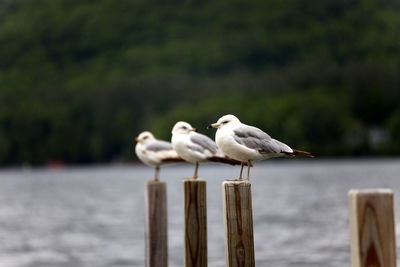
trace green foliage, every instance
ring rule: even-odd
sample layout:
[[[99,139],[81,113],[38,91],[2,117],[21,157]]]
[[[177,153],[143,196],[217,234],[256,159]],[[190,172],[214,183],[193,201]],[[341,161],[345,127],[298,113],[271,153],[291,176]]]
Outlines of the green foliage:
[[[397,153],[400,149],[400,109],[396,110],[398,111],[393,112],[393,113],[389,119],[388,119],[386,124],[391,141],[389,145],[388,150],[392,152],[393,153]]]
[[[197,127],[204,127],[225,113],[234,113],[247,123],[259,126],[275,137],[296,147],[329,156],[336,155],[399,154],[398,115],[400,95],[400,4],[395,0],[309,1],[282,0],[220,1],[183,1],[101,0],[1,0],[0,5],[0,150],[0,165],[25,163],[40,164],[56,159],[73,163],[107,161],[132,158],[132,138],[143,129],[151,129],[160,137],[169,139],[171,126],[178,120],[187,120]],[[382,128],[390,137],[388,143],[378,149],[370,144],[368,131],[372,128]]]

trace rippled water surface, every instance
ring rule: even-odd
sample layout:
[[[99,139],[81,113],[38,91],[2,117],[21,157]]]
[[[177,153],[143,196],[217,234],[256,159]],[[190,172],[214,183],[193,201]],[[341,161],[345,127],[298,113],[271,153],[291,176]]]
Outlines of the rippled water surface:
[[[34,169],[30,170],[0,170],[0,266],[9,267],[111,267],[144,266],[144,182],[153,175],[153,170],[142,165],[128,166],[77,167],[58,170]],[[400,171],[400,160],[366,160],[348,161],[294,160],[283,161],[275,160],[255,165],[252,174],[254,226],[257,266],[292,267],[311,267],[315,266],[334,267],[350,266],[347,206],[347,192],[352,188],[391,188],[395,193],[396,207],[399,207]],[[225,267],[224,244],[224,231],[222,220],[221,184],[224,179],[236,178],[239,167],[212,165],[202,165],[199,174],[208,180],[208,207],[209,267]],[[162,179],[168,181],[170,267],[183,267],[183,230],[182,178],[192,175],[192,165],[174,165],[162,169]]]

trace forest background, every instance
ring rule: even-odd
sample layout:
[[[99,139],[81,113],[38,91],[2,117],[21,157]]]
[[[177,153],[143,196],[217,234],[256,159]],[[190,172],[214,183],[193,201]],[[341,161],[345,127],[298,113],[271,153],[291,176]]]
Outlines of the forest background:
[[[319,157],[394,156],[400,154],[400,2],[395,0],[330,0],[326,1],[272,0],[165,1],[139,0],[0,0],[0,165],[45,164],[51,161],[61,161],[67,163],[91,163],[134,160],[132,138],[143,130],[151,130],[158,138],[169,139],[172,126],[177,120],[186,120],[202,132],[214,136],[214,131],[207,131],[205,127],[227,113],[235,114],[245,123],[258,126],[274,137],[299,149],[311,151]]]

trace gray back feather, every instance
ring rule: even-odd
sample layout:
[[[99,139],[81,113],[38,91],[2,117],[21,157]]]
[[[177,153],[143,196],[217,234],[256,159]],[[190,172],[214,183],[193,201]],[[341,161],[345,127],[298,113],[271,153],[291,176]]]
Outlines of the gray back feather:
[[[172,150],[173,148],[171,144],[171,143],[165,141],[159,140],[157,140],[146,146],[146,149],[152,151],[157,152],[161,151]]]
[[[254,149],[261,153],[280,153],[282,150],[279,144],[276,140],[271,138],[268,134],[257,128],[252,126],[245,125],[234,130],[234,138],[236,142],[249,148]]]
[[[202,153],[203,153],[205,149],[202,147],[198,145],[188,145],[187,147],[191,150],[196,151]]]
[[[188,147],[190,148],[197,151],[202,152],[205,150],[209,150],[211,153],[216,154],[218,151],[218,149],[214,141],[208,137],[204,135],[197,133],[190,135],[190,140],[197,146],[192,146]]]

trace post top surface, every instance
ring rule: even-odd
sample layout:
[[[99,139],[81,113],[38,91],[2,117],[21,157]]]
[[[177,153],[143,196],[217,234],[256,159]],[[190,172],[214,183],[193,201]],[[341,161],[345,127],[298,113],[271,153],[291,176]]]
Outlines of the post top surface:
[[[226,186],[233,185],[245,185],[249,186],[252,184],[249,181],[245,180],[226,180],[228,181],[224,181],[223,184],[224,185],[228,185]]]
[[[366,195],[379,194],[383,195],[384,194],[393,195],[393,191],[390,189],[379,188],[375,189],[351,189],[348,194],[349,196],[358,195]]]
[[[185,182],[206,182],[206,181],[205,179],[197,178],[196,179],[192,178],[186,178],[182,181]]]

